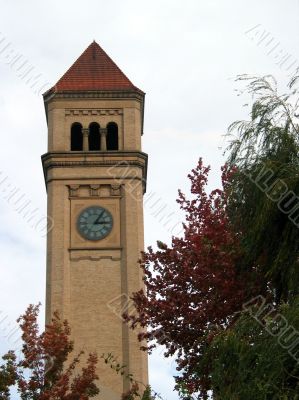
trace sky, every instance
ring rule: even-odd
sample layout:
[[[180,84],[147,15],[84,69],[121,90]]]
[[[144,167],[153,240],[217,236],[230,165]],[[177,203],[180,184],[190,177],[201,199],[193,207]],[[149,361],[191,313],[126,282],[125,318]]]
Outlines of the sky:
[[[182,217],[175,201],[179,187],[187,194],[189,189],[187,174],[196,164],[199,157],[212,167],[209,188],[220,186],[219,170],[225,159],[223,154],[227,141],[224,136],[230,123],[248,116],[248,108],[243,106],[248,99],[237,95],[238,83],[233,79],[240,74],[267,75],[272,73],[283,86],[299,65],[299,0],[207,0],[152,0],[148,2],[133,0],[115,0],[111,2],[100,0],[54,0],[50,1],[38,0],[0,0],[0,230],[0,355],[10,348],[18,347],[20,343],[15,321],[30,303],[45,302],[45,245],[46,195],[40,157],[47,149],[47,127],[41,93],[52,86],[93,40],[97,41],[136,86],[146,92],[143,150],[149,154],[148,187],[145,197],[145,241],[147,247],[159,239],[168,243],[173,235],[180,235]],[[174,364],[164,359],[162,349],[158,349],[150,359],[150,384],[164,399],[175,400],[178,396],[173,391]],[[33,217],[29,222],[22,209],[27,203]],[[164,209],[171,215],[171,221],[166,227],[163,218]],[[21,200],[15,205],[11,196],[14,192]]]

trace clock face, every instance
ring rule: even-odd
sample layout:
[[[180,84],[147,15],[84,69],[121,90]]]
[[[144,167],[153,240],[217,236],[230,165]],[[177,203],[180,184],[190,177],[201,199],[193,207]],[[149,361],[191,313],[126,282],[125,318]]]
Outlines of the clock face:
[[[77,228],[81,236],[86,239],[94,241],[100,240],[107,236],[111,232],[113,225],[113,218],[110,212],[106,209],[100,206],[92,206],[83,210],[79,215],[77,221]]]

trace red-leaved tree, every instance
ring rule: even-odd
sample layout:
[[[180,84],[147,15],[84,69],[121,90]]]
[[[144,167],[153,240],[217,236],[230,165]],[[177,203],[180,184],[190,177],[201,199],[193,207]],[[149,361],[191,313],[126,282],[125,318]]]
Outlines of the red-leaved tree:
[[[191,182],[191,200],[180,191],[178,201],[186,216],[183,237],[174,237],[170,246],[157,241],[158,249],[154,251],[150,246],[140,262],[144,272],[145,291],[141,290],[132,296],[137,313],[130,315],[123,315],[133,328],[140,326],[146,329],[139,336],[139,340],[147,340],[149,350],[158,344],[166,346],[165,356],[176,355],[178,368],[181,372],[177,382],[188,393],[200,392],[202,397],[206,399],[209,386],[209,370],[201,370],[199,378],[197,373],[206,348],[217,333],[231,325],[243,304],[255,292],[256,281],[250,285],[246,276],[237,269],[242,253],[239,243],[239,233],[233,231],[226,210],[230,179],[234,171],[229,171],[226,167],[222,168],[222,176],[223,190],[217,189],[207,195],[206,188],[210,167],[204,167],[201,158],[197,166],[188,177]]]
[[[22,400],[87,400],[100,392],[95,383],[98,378],[96,374],[97,357],[96,354],[89,354],[86,363],[84,367],[79,367],[80,360],[83,352],[70,359],[70,356],[73,350],[73,343],[70,339],[70,329],[67,321],[61,321],[57,313],[54,314],[51,324],[47,325],[44,333],[39,333],[39,329],[37,321],[39,310],[39,306],[30,305],[24,314],[18,320],[22,333],[22,338],[23,342],[22,353],[23,356],[19,361],[13,351],[8,352],[2,359],[6,362],[0,367],[0,400],[6,400],[10,399],[9,388],[15,384]]]

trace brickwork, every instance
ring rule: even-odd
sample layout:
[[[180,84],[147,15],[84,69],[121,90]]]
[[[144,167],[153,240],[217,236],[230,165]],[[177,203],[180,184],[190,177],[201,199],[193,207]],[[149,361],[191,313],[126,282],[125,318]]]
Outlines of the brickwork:
[[[70,323],[77,351],[83,349],[86,353],[96,351],[99,356],[103,353],[111,353],[118,358],[119,362],[127,366],[127,372],[134,375],[137,380],[147,384],[147,355],[140,351],[136,333],[130,330],[110,304],[128,298],[132,292],[140,290],[142,283],[141,271],[137,264],[143,245],[143,208],[142,201],[146,178],[147,156],[141,152],[141,139],[143,119],[143,100],[138,93],[136,99],[121,93],[118,99],[116,94],[110,99],[100,93],[94,94],[89,98],[88,94],[63,98],[56,98],[53,94],[45,96],[48,125],[48,152],[42,158],[48,197],[48,212],[54,221],[54,228],[48,233],[47,248],[47,279],[46,318],[48,323],[54,311],[58,310],[63,318],[67,318]],[[102,128],[112,121],[118,123],[120,142],[119,151],[108,152],[70,152],[70,128],[73,122],[80,122],[84,129],[91,122],[97,122]],[[81,211],[90,205],[99,205],[109,210],[113,217],[113,227],[111,233],[104,239],[97,241],[84,240],[77,231],[77,218]],[[98,369],[101,391],[99,399],[119,399],[122,392],[128,389],[128,381],[114,372],[100,361]]]

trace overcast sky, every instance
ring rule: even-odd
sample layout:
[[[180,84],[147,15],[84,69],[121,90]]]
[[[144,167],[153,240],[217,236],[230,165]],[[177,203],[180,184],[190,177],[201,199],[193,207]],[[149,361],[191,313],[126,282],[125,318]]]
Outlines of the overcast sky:
[[[9,184],[28,202],[41,221],[46,214],[46,195],[40,159],[41,154],[46,153],[47,129],[42,98],[36,91],[44,91],[54,84],[91,42],[94,38],[120,67],[134,84],[146,92],[144,151],[149,154],[148,193],[145,198],[145,229],[146,245],[153,244],[157,239],[169,241],[172,233],[179,232],[180,215],[175,200],[178,188],[188,191],[187,174],[201,156],[213,169],[211,176],[211,187],[219,184],[219,168],[223,161],[223,135],[230,123],[245,116],[247,111],[242,106],[245,101],[236,95],[237,84],[232,79],[238,74],[274,74],[279,81],[286,82],[289,76],[299,65],[299,0],[184,0],[153,0],[146,2],[131,0],[104,1],[100,0],[51,0],[0,0],[0,125],[1,129],[0,164],[0,248],[1,254],[0,273],[0,353],[14,346],[17,334],[8,337],[8,324],[13,328],[17,317],[29,303],[45,302],[45,241],[41,222],[35,229],[27,223],[3,191]],[[172,375],[174,371],[169,361],[164,361],[159,350],[150,360],[150,380],[153,387],[166,399],[174,399]],[[173,215],[171,224],[166,227],[155,214],[165,206]],[[32,89],[32,81],[27,83],[29,75],[38,77],[38,84]],[[32,71],[25,77],[26,69]],[[26,62],[22,70],[21,61]]]

